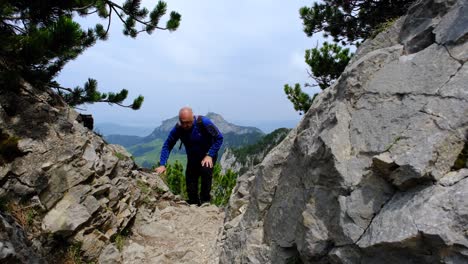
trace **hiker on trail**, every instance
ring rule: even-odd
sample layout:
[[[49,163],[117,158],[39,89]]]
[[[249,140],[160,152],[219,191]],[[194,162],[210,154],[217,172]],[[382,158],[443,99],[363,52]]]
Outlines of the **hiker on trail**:
[[[160,158],[160,166],[155,169],[156,173],[160,174],[165,172],[168,158],[171,150],[179,139],[184,143],[187,156],[186,177],[186,184],[188,196],[188,203],[200,205],[207,202],[209,203],[211,198],[210,194],[212,179],[213,168],[216,161],[218,152],[223,142],[223,136],[219,130],[210,119],[204,116],[194,116],[191,108],[185,107],[179,110],[179,121],[170,132],[166,140],[163,145]],[[201,176],[201,186],[200,197],[198,194],[198,180]]]

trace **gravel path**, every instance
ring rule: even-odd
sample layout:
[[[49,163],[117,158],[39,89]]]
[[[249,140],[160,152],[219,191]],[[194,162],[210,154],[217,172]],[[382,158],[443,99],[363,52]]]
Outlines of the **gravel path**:
[[[185,202],[163,201],[158,202],[154,209],[141,208],[135,219],[132,236],[127,239],[122,250],[123,263],[129,264],[144,263],[218,263],[218,250],[217,243],[219,234],[223,224],[224,214],[223,210],[213,205],[204,205],[200,207],[186,204]]]

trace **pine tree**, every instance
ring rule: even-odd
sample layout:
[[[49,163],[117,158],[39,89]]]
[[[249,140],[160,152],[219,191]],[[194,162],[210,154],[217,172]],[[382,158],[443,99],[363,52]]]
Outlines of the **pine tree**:
[[[164,175],[164,178],[171,192],[177,195],[180,195],[186,198],[187,197],[186,186],[185,178],[184,173],[184,169],[183,164],[176,160],[173,164],[167,164],[166,169],[166,171]]]
[[[151,12],[146,8],[141,6],[141,0],[127,0],[121,5],[109,0],[2,0],[0,5],[0,81],[3,89],[14,86],[21,78],[38,87],[53,88],[72,106],[87,103],[102,102],[113,103],[134,109],[139,109],[143,101],[143,96],[138,96],[131,105],[122,105],[129,92],[124,89],[117,93],[100,93],[97,89],[97,81],[89,79],[83,87],[69,88],[63,87],[53,80],[63,68],[66,63],[74,59],[86,49],[95,44],[97,40],[106,40],[109,35],[109,29],[113,19],[118,20],[124,25],[123,34],[135,38],[139,34],[144,32],[150,34],[157,30],[175,31],[180,23],[181,15],[176,12],[171,12],[165,27],[159,26],[160,19],[167,13],[167,4],[160,0]],[[106,25],[96,24],[94,28],[83,30],[79,24],[73,20],[74,15],[86,16],[95,14],[107,21]]]
[[[374,29],[383,23],[405,14],[411,4],[415,0],[376,0],[372,1],[364,0],[325,0],[320,2],[315,2],[312,7],[303,7],[299,10],[300,16],[303,21],[304,32],[310,37],[319,32],[323,32],[325,37],[331,36],[334,42],[340,43],[344,45],[348,44],[355,45],[371,36]]]
[[[340,76],[351,58],[353,54],[349,52],[349,48],[341,48],[337,43],[331,44],[324,42],[322,47],[318,48],[318,47],[305,51],[305,61],[311,70],[307,70],[309,77],[315,80],[316,84],[305,83],[304,87],[318,86],[323,90],[333,84],[336,79]],[[299,112],[299,114],[305,113],[311,106],[316,94],[311,98],[307,93],[303,92],[300,84],[296,83],[294,87],[292,87],[287,84],[284,86],[284,90],[288,98],[293,104],[295,110]]]
[[[220,206],[226,206],[229,201],[230,196],[234,187],[235,187],[238,175],[238,174],[229,169],[225,174],[221,174],[221,166],[218,164],[216,164],[213,170],[213,184],[211,193],[212,195],[211,199],[213,204]]]
[[[332,45],[325,41],[321,48],[316,47],[305,52],[305,61],[311,69],[307,71],[310,78],[315,80],[316,84],[305,83],[304,87],[318,86],[323,90],[330,86],[341,74],[350,60],[353,54],[349,53],[349,49],[339,46],[339,43],[343,45],[356,45],[368,38],[375,36],[377,32],[382,30],[382,25],[388,26],[388,24],[396,18],[403,15],[409,6],[415,0],[378,0],[374,1],[358,0],[326,0],[319,2],[315,2],[312,7],[303,7],[299,10],[300,16],[303,22],[304,31],[308,37],[312,37],[315,33],[322,32],[326,38],[331,36],[334,42]],[[288,98],[293,104],[295,110],[301,114],[306,112],[310,107],[316,95],[311,97],[301,89],[301,85],[296,83],[294,87],[286,84],[284,90]]]

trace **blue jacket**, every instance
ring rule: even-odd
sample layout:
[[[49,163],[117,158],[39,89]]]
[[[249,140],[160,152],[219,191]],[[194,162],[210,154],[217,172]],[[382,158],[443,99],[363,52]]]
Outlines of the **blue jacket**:
[[[202,124],[199,124],[195,116],[191,130],[185,130],[177,125],[172,129],[163,145],[160,158],[160,165],[166,165],[170,152],[178,140],[180,139],[184,145],[187,155],[188,161],[201,161],[206,155],[215,158],[223,142],[223,136],[222,134],[209,118],[202,116],[201,118]]]

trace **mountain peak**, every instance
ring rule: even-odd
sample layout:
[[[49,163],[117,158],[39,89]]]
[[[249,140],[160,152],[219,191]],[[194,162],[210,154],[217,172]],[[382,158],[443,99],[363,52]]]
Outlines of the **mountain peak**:
[[[223,134],[231,133],[236,134],[247,134],[251,133],[258,134],[264,134],[259,128],[246,126],[241,126],[233,124],[225,120],[223,116],[219,114],[213,112],[209,112],[203,116],[207,116],[218,128]],[[178,116],[174,116],[174,117],[164,120],[161,125],[153,130],[153,131],[147,138],[165,137],[169,132],[176,124],[178,121]],[[197,113],[194,114],[197,115]]]

